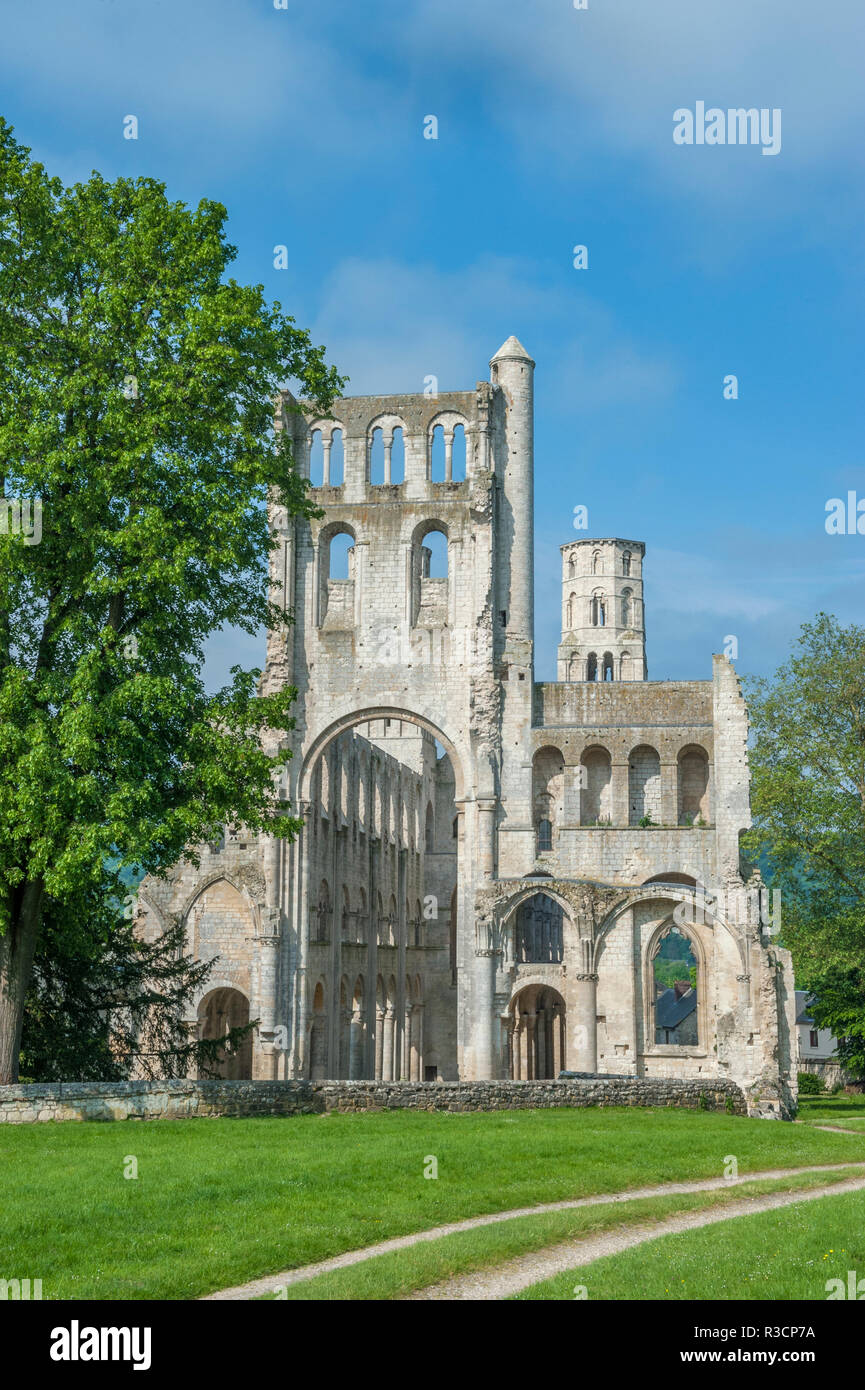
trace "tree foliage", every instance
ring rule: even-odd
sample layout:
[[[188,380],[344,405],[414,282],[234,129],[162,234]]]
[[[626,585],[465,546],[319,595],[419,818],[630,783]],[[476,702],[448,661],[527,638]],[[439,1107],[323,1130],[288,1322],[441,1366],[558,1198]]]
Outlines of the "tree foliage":
[[[803,626],[789,661],[769,680],[751,680],[748,684],[749,711],[756,744],[750,754],[754,827],[745,839],[748,849],[764,857],[773,885],[781,890],[783,941],[792,951],[798,986],[816,994],[813,1016],[819,1027],[830,1028],[839,1040],[839,1057],[855,1073],[865,1071],[865,627],[840,625],[834,617],[823,613]]]
[[[47,902],[25,1006],[20,1063],[22,1076],[31,1081],[161,1079],[191,1075],[215,1075],[227,1049],[237,1049],[255,1022],[212,1039],[192,1037],[184,1024],[216,961],[198,962],[188,955],[185,924],[178,919],[151,941],[135,931],[130,914],[115,897],[113,875],[107,874],[105,882],[74,903]]]
[[[206,200],[193,209],[169,200],[163,185],[151,179],[105,181],[99,174],[66,189],[33,160],[0,119],[0,499],[41,499],[42,533],[38,544],[8,525],[0,541],[0,1082],[14,1079],[24,999],[47,905],[82,903],[100,884],[112,857],[159,874],[191,845],[215,838],[228,820],[277,835],[291,835],[298,825],[276,798],[273,780],[281,755],[265,750],[263,734],[289,730],[292,689],[257,698],[256,672],[233,669],[231,685],[211,696],[201,680],[205,640],[224,625],[254,633],[286,619],[267,591],[268,557],[274,543],[266,496],[292,514],[312,513],[307,485],[295,471],[286,434],[273,428],[274,397],[291,380],[323,414],[343,383],[304,330],[263,298],[261,286],[242,286],[227,275],[235,250],[225,239],[226,209]]]

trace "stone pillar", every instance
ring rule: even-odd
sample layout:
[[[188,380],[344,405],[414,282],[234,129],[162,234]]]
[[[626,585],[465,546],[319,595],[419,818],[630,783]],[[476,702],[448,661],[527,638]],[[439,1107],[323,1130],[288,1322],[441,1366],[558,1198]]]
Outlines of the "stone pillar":
[[[524,1015],[526,1030],[526,1080],[537,1080],[537,1012],[529,1012]]]
[[[383,1061],[385,1014],[383,1009],[377,1007],[375,1016],[376,1020],[375,1043],[375,1057],[374,1076],[377,1081],[383,1079]]]
[[[407,1002],[405,1007],[403,1037],[401,1074],[399,1079],[406,1080],[416,1079],[411,1076],[412,1044],[413,1006]]]
[[[383,1064],[382,1079],[391,1082],[394,1078],[394,1047],[395,1015],[392,1007],[388,1006],[385,1012],[384,1021]]]
[[[562,1051],[562,1017],[561,1006],[556,1005],[552,1013],[552,1044],[553,1078],[555,1079],[564,1066]]]
[[[330,462],[332,443],[332,438],[325,438],[322,433],[323,469],[322,486],[330,486]]]
[[[476,949],[474,965],[472,1018],[471,1022],[474,1062],[473,1074],[469,1079],[480,1080],[493,1079],[497,1074],[493,1043],[494,1013],[494,993],[496,958],[498,953],[493,949]]]
[[[575,1047],[575,1055],[569,1066],[571,1070],[592,1073],[597,1071],[597,991],[598,975],[590,971],[576,975],[576,1016],[574,1033]]]
[[[350,1046],[350,1079],[362,1079],[363,1066],[364,1016],[362,1010],[355,1010],[352,1014],[351,1023]]]
[[[307,1059],[306,1040],[309,1003],[307,988],[307,981],[309,950],[309,853],[308,832],[305,825],[297,840],[297,863],[300,881],[297,926],[298,963],[295,995],[297,1012],[296,1032],[297,1048],[294,1064],[294,1074],[298,1077],[307,1076]],[[308,818],[312,808],[310,802],[301,802],[298,809],[302,817]]]
[[[495,822],[496,800],[491,798],[478,799],[478,852],[481,877],[486,880],[492,880],[495,876]]]

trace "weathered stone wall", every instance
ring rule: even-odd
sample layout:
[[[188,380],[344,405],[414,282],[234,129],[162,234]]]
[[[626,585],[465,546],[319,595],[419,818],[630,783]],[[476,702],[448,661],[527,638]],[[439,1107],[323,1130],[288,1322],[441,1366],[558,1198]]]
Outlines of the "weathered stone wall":
[[[393,1083],[370,1081],[186,1081],[105,1083],[65,1083],[0,1087],[0,1123],[25,1123],[72,1120],[172,1119],[202,1117],[290,1116],[295,1114],[395,1109],[456,1112],[518,1109],[623,1106],[705,1109],[743,1115],[747,1110],[742,1089],[725,1079],[709,1078],[699,1081],[656,1080],[586,1075],[559,1081],[486,1081],[462,1083]]]

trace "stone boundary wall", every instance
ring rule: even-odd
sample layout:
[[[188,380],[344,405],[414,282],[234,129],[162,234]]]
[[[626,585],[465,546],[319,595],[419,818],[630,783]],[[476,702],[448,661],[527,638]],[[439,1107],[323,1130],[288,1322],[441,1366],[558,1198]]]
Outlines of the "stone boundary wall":
[[[195,1081],[70,1083],[0,1086],[0,1124],[71,1120],[177,1119],[200,1117],[283,1116],[390,1109],[459,1112],[564,1107],[642,1106],[702,1109],[745,1115],[746,1101],[740,1088],[727,1079],[684,1080],[580,1075],[557,1081],[486,1081],[459,1083],[410,1083],[370,1081]]]

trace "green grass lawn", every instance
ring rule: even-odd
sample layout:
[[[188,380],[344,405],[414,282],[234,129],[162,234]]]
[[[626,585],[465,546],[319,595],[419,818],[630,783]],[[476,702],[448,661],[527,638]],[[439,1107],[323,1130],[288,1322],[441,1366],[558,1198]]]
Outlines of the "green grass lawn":
[[[800,1098],[799,1119],[809,1124],[832,1124],[865,1131],[865,1095],[857,1096],[839,1094],[816,1097],[812,1096]]]
[[[38,1124],[0,1128],[0,1278],[42,1278],[44,1298],[186,1298],[461,1217],[682,1179],[721,1176],[727,1155],[736,1155],[740,1174],[776,1167],[865,1160],[865,1138],[792,1125],[693,1111],[636,1109],[562,1110],[469,1114],[389,1112],[270,1119]],[[122,1176],[129,1154],[138,1161],[137,1181]],[[423,1178],[429,1155],[438,1161],[438,1180]]]
[[[761,1180],[706,1192],[644,1199],[512,1219],[502,1223],[444,1237],[291,1285],[277,1296],[287,1301],[392,1300],[457,1275],[494,1265],[529,1252],[632,1225],[661,1220],[678,1212],[722,1207],[751,1196],[780,1191],[795,1191],[832,1184],[863,1173],[861,1169],[844,1169],[836,1173],[803,1174],[782,1179]]]
[[[614,1256],[605,1257],[538,1284],[514,1297],[523,1300],[574,1300],[576,1287],[585,1287],[587,1300],[806,1300],[827,1300],[826,1281],[838,1277],[847,1285],[849,1269],[865,1279],[865,1191],[827,1197],[773,1211],[733,1219],[721,1225],[664,1237]]]

